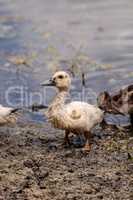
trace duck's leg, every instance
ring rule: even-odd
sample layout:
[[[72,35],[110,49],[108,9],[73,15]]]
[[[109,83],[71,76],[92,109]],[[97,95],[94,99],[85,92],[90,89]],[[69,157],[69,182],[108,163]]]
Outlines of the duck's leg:
[[[70,145],[71,144],[68,136],[69,136],[70,132],[67,130],[65,130],[65,134],[64,143],[66,145]]]
[[[108,125],[105,120],[104,118],[100,124],[100,127],[103,129],[105,129]]]
[[[131,128],[132,133],[133,131],[133,113],[131,113],[130,116]]]
[[[83,149],[84,151],[89,152],[91,149],[91,141],[90,143],[91,137],[91,132],[87,131],[89,132],[84,132],[84,134],[86,141],[85,145]]]

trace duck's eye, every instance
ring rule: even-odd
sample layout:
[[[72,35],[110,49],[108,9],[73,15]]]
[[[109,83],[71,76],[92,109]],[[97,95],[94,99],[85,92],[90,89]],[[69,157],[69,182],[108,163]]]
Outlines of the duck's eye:
[[[59,79],[63,79],[63,76],[61,75],[58,76]]]

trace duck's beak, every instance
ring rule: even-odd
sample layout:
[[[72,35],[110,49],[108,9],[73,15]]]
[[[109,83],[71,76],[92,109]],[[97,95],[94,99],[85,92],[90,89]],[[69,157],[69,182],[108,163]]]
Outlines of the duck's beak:
[[[46,81],[45,81],[40,85],[43,86],[55,86],[55,82],[51,79]]]

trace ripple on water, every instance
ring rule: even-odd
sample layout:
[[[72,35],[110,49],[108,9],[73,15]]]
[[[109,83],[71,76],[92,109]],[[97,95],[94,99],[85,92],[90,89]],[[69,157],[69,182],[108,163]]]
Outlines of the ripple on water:
[[[17,33],[15,29],[12,25],[0,24],[0,39],[8,39],[15,38],[17,35]]]

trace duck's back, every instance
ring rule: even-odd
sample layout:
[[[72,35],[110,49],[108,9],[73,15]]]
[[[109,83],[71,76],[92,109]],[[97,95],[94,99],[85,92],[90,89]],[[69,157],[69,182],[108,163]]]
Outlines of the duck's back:
[[[128,85],[130,86],[126,87],[115,94],[111,95],[112,101],[112,105],[113,103],[112,107],[112,109],[114,105],[118,107],[117,108],[120,112],[124,114],[133,113],[133,85]]]
[[[85,102],[75,101],[74,101],[70,103],[65,105],[65,106],[69,111],[70,109],[70,111],[75,109],[76,110],[81,110],[79,111],[84,112],[88,111],[92,113],[99,111],[101,111],[99,108],[94,105],[89,104]]]

